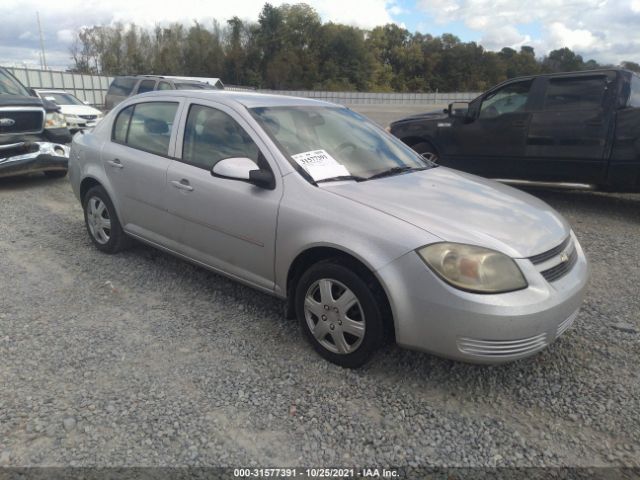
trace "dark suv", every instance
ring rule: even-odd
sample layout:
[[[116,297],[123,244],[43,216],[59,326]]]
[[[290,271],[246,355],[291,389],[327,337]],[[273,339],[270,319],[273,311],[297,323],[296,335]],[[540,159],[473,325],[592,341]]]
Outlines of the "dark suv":
[[[112,81],[105,98],[105,108],[108,112],[116,105],[130,96],[156,90],[182,90],[205,89],[222,89],[225,87],[219,79],[206,79],[211,81],[211,84],[192,77],[175,77],[161,76],[136,75],[132,76],[121,76],[117,77]]]
[[[21,84],[9,71],[0,66],[0,177],[4,177],[42,171],[48,176],[58,177],[66,175],[68,163],[69,151],[67,144],[71,142],[71,136],[58,106],[54,103],[38,97]]]
[[[418,152],[442,165],[516,184],[549,184],[617,191],[640,191],[640,77],[629,71],[618,69],[563,73],[517,78],[503,82],[470,102],[453,103],[444,111],[418,115],[395,121],[388,130]]]

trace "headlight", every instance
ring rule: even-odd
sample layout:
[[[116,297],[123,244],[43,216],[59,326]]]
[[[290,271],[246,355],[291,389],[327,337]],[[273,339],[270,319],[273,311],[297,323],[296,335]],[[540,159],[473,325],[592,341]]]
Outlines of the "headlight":
[[[67,127],[64,115],[58,112],[46,113],[45,124],[45,129],[59,128],[63,128]]]
[[[511,258],[499,252],[481,247],[455,243],[436,243],[422,248],[417,251],[420,256],[435,273],[448,283],[457,288],[479,293],[502,293],[526,288],[528,284],[519,268]]]
[[[84,119],[82,119],[79,117],[75,115],[64,115],[66,123],[69,124],[73,124],[84,123]]]

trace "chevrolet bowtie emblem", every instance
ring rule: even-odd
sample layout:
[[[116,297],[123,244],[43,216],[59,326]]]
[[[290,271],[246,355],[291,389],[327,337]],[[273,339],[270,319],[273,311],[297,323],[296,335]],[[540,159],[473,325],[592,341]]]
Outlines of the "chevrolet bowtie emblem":
[[[560,256],[560,261],[563,263],[568,261],[569,260],[569,256],[566,252],[562,252]]]

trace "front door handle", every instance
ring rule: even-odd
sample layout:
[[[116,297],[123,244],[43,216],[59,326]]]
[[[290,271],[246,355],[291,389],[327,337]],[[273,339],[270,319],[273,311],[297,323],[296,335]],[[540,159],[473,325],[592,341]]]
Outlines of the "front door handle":
[[[183,179],[179,181],[175,180],[171,181],[171,184],[175,187],[182,190],[188,191],[192,191],[195,189],[189,184],[189,180]]]
[[[124,166],[119,159],[116,158],[116,159],[108,161],[107,163],[113,167],[122,169]]]

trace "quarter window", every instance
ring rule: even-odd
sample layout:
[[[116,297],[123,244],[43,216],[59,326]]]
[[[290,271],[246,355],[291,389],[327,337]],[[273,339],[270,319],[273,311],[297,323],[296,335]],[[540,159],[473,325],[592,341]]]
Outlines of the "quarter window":
[[[158,90],[170,90],[172,89],[171,85],[168,82],[162,81],[158,83]]]
[[[130,119],[133,112],[134,104],[122,110],[118,115],[114,124],[112,135],[113,140],[119,143],[126,143],[126,139],[130,122]]]
[[[137,91],[138,94],[147,93],[145,92],[153,91],[155,86],[155,80],[142,80],[140,84]]]
[[[205,169],[210,170],[219,161],[226,158],[241,157],[250,158],[259,164],[259,149],[248,134],[231,116],[217,109],[192,104],[187,119],[185,129],[182,160],[186,162]]]
[[[173,102],[149,102],[132,105],[119,113],[114,125],[113,140],[137,149],[160,155],[167,156],[172,129],[178,104]]]
[[[479,118],[494,118],[504,114],[524,111],[532,83],[532,81],[524,81],[507,85],[496,91],[491,93],[486,97],[483,100],[480,110]]]
[[[584,78],[550,79],[545,97],[544,109],[558,111],[592,109],[601,107],[606,86],[606,77],[586,77]]]

